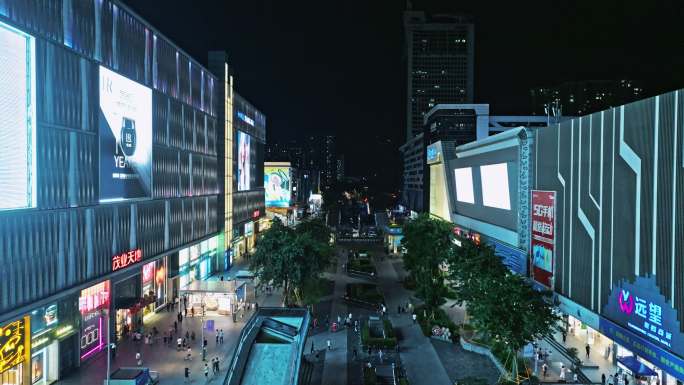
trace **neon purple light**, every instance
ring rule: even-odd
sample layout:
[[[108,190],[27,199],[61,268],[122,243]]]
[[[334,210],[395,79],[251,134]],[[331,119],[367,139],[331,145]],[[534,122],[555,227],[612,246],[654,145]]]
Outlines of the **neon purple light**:
[[[619,305],[621,312],[625,313],[629,315],[634,310],[635,304],[633,296],[630,295],[629,291],[622,290],[618,298]]]
[[[81,360],[85,359],[86,358],[92,354],[98,351],[103,347],[102,338],[102,318],[100,315],[99,320],[99,326],[98,331],[99,337],[99,341],[98,345],[86,353],[81,356]]]

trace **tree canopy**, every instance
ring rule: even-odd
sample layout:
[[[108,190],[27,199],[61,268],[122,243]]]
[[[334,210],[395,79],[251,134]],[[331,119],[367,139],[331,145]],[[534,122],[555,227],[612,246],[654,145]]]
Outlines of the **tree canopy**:
[[[302,223],[295,229],[287,227],[278,219],[274,218],[271,227],[264,232],[250,261],[250,266],[261,284],[270,283],[275,287],[283,289],[284,303],[289,306],[298,303],[303,304],[302,290],[318,281],[322,272],[331,262],[333,251],[329,244],[330,232],[321,221],[307,221]],[[308,299],[312,300],[309,295]]]
[[[441,268],[448,259],[451,246],[451,234],[453,225],[440,219],[431,218],[426,214],[421,214],[415,219],[404,224],[403,229],[404,236],[401,242],[408,252],[404,257],[404,265],[416,285],[416,294],[423,299],[428,307],[435,308],[441,304],[445,293],[444,274]]]

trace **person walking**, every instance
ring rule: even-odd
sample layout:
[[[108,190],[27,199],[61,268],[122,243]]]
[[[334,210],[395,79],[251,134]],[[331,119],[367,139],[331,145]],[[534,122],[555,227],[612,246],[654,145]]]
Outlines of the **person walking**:
[[[413,324],[416,324],[416,321],[417,317],[415,313],[413,313],[412,316]]]
[[[577,372],[574,372],[573,375],[573,383],[578,383],[578,377]]]
[[[190,346],[188,346],[186,352],[186,360],[191,361],[192,359],[191,357],[192,351]]]
[[[607,381],[607,385],[614,385],[614,378],[612,374],[610,374]]]
[[[224,333],[222,329],[220,329],[220,344],[223,344],[224,342]]]
[[[185,367],[184,372],[185,383],[189,383],[190,381],[190,371],[188,367]]]
[[[178,327],[178,321],[174,321],[174,333],[177,333]]]
[[[141,354],[140,352],[136,352],[135,358],[138,366],[142,366],[142,359]]]
[[[205,380],[208,381],[209,370],[208,363],[205,362],[204,366],[204,370]]]
[[[313,354],[315,350],[314,346],[314,342],[312,338],[311,347],[311,354]]]
[[[179,337],[177,339],[177,351],[180,351],[182,346],[182,339],[183,338]]]
[[[383,361],[383,353],[382,349],[379,349],[379,352],[378,352],[380,363],[384,362]]]
[[[604,385],[606,384],[606,378],[605,373],[602,373],[601,378],[601,384]]]
[[[562,340],[565,345],[566,342],[567,335],[566,331],[562,331]]]
[[[217,357],[215,359],[216,372],[219,373],[220,371],[220,359],[221,358]]]
[[[357,354],[357,349],[355,346],[353,349],[353,357],[355,361],[357,358],[358,352]]]
[[[329,351],[332,349],[331,340],[329,339],[327,339],[327,347]]]
[[[219,334],[217,331],[216,335],[216,339],[215,337],[216,343],[217,346],[219,343]]]
[[[546,363],[545,362],[542,366],[542,372],[544,378],[545,376],[546,378],[547,374],[548,367]]]
[[[587,342],[586,346],[585,344],[586,358],[589,358],[590,356],[590,346]]]

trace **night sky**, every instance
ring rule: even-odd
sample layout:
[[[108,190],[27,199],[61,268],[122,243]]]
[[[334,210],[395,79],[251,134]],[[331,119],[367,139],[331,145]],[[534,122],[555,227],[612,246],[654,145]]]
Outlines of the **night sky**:
[[[402,62],[403,48],[402,13],[407,5],[403,0],[292,1],[262,0],[222,1],[124,0],[129,6],[201,63],[205,63],[208,50],[226,50],[235,69],[238,91],[267,115],[268,141],[303,138],[306,134],[330,134],[338,136],[338,148],[346,157],[348,175],[379,174],[395,184],[402,169],[396,149],[405,139],[405,74]],[[489,103],[492,114],[529,114],[529,88],[536,86],[557,84],[567,80],[629,78],[643,81],[648,95],[682,87],[684,83],[684,8],[679,1],[492,1],[414,0],[413,9],[431,12],[464,12],[472,14],[476,21],[475,101]]]

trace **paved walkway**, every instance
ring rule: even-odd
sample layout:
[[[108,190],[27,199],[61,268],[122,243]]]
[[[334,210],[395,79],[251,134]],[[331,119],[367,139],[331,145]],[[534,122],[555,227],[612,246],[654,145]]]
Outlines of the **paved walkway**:
[[[192,355],[192,361],[185,361],[186,351],[177,352],[175,343],[164,347],[161,333],[173,326],[173,322],[176,318],[176,313],[162,311],[149,317],[145,324],[145,330],[150,330],[155,325],[161,334],[153,345],[138,344],[129,339],[123,341],[118,344],[116,357],[111,363],[111,371],[124,366],[138,366],[135,360],[135,353],[140,351],[142,358],[142,366],[147,367],[151,370],[159,372],[162,384],[169,385],[184,384],[184,368],[189,367],[192,383],[201,384],[209,382],[218,384],[222,382],[227,373],[225,369],[231,360],[234,349],[241,330],[251,314],[247,314],[234,323],[231,316],[206,316],[205,321],[213,319],[215,330],[222,329],[224,333],[224,343],[217,345],[215,340],[216,332],[205,330],[205,337],[208,341],[207,355],[209,366],[209,381],[205,380],[201,344],[201,318],[185,317],[179,327],[179,333],[183,334],[187,331],[196,331],[196,340],[191,343]],[[102,384],[106,376],[107,359],[104,351],[85,363],[74,374],[56,383],[62,385]],[[281,295],[275,293],[269,296],[261,295],[257,298],[260,306],[280,306]],[[210,360],[215,357],[219,357],[221,372],[215,376],[212,375]]]
[[[385,258],[381,261],[376,259],[376,268],[378,272],[378,284],[384,294],[391,320],[394,326],[401,334],[400,352],[401,360],[404,365],[409,382],[413,385],[429,384],[430,385],[451,384],[449,377],[429,339],[423,335],[419,325],[414,324],[409,314],[396,314],[397,305],[406,305],[410,298],[410,293],[404,288],[394,267],[391,259]],[[374,255],[380,255],[381,251],[376,251]]]
[[[311,335],[308,339],[305,348],[306,353],[311,353],[311,344],[313,344],[315,350],[326,350],[322,375],[322,383],[328,385],[347,385],[347,362],[348,358],[347,343],[348,338],[347,333],[347,329],[341,329],[333,333],[329,328],[322,332]],[[327,273],[326,278],[334,280],[335,284],[329,315],[330,324],[337,321],[338,316],[343,318],[347,316],[348,310],[346,305],[341,299],[345,291],[346,281],[343,271],[342,266],[346,261],[346,257],[338,250],[338,254],[337,267],[334,274]],[[325,326],[325,319],[318,319],[324,329]],[[331,340],[331,349],[327,350],[327,341]]]

